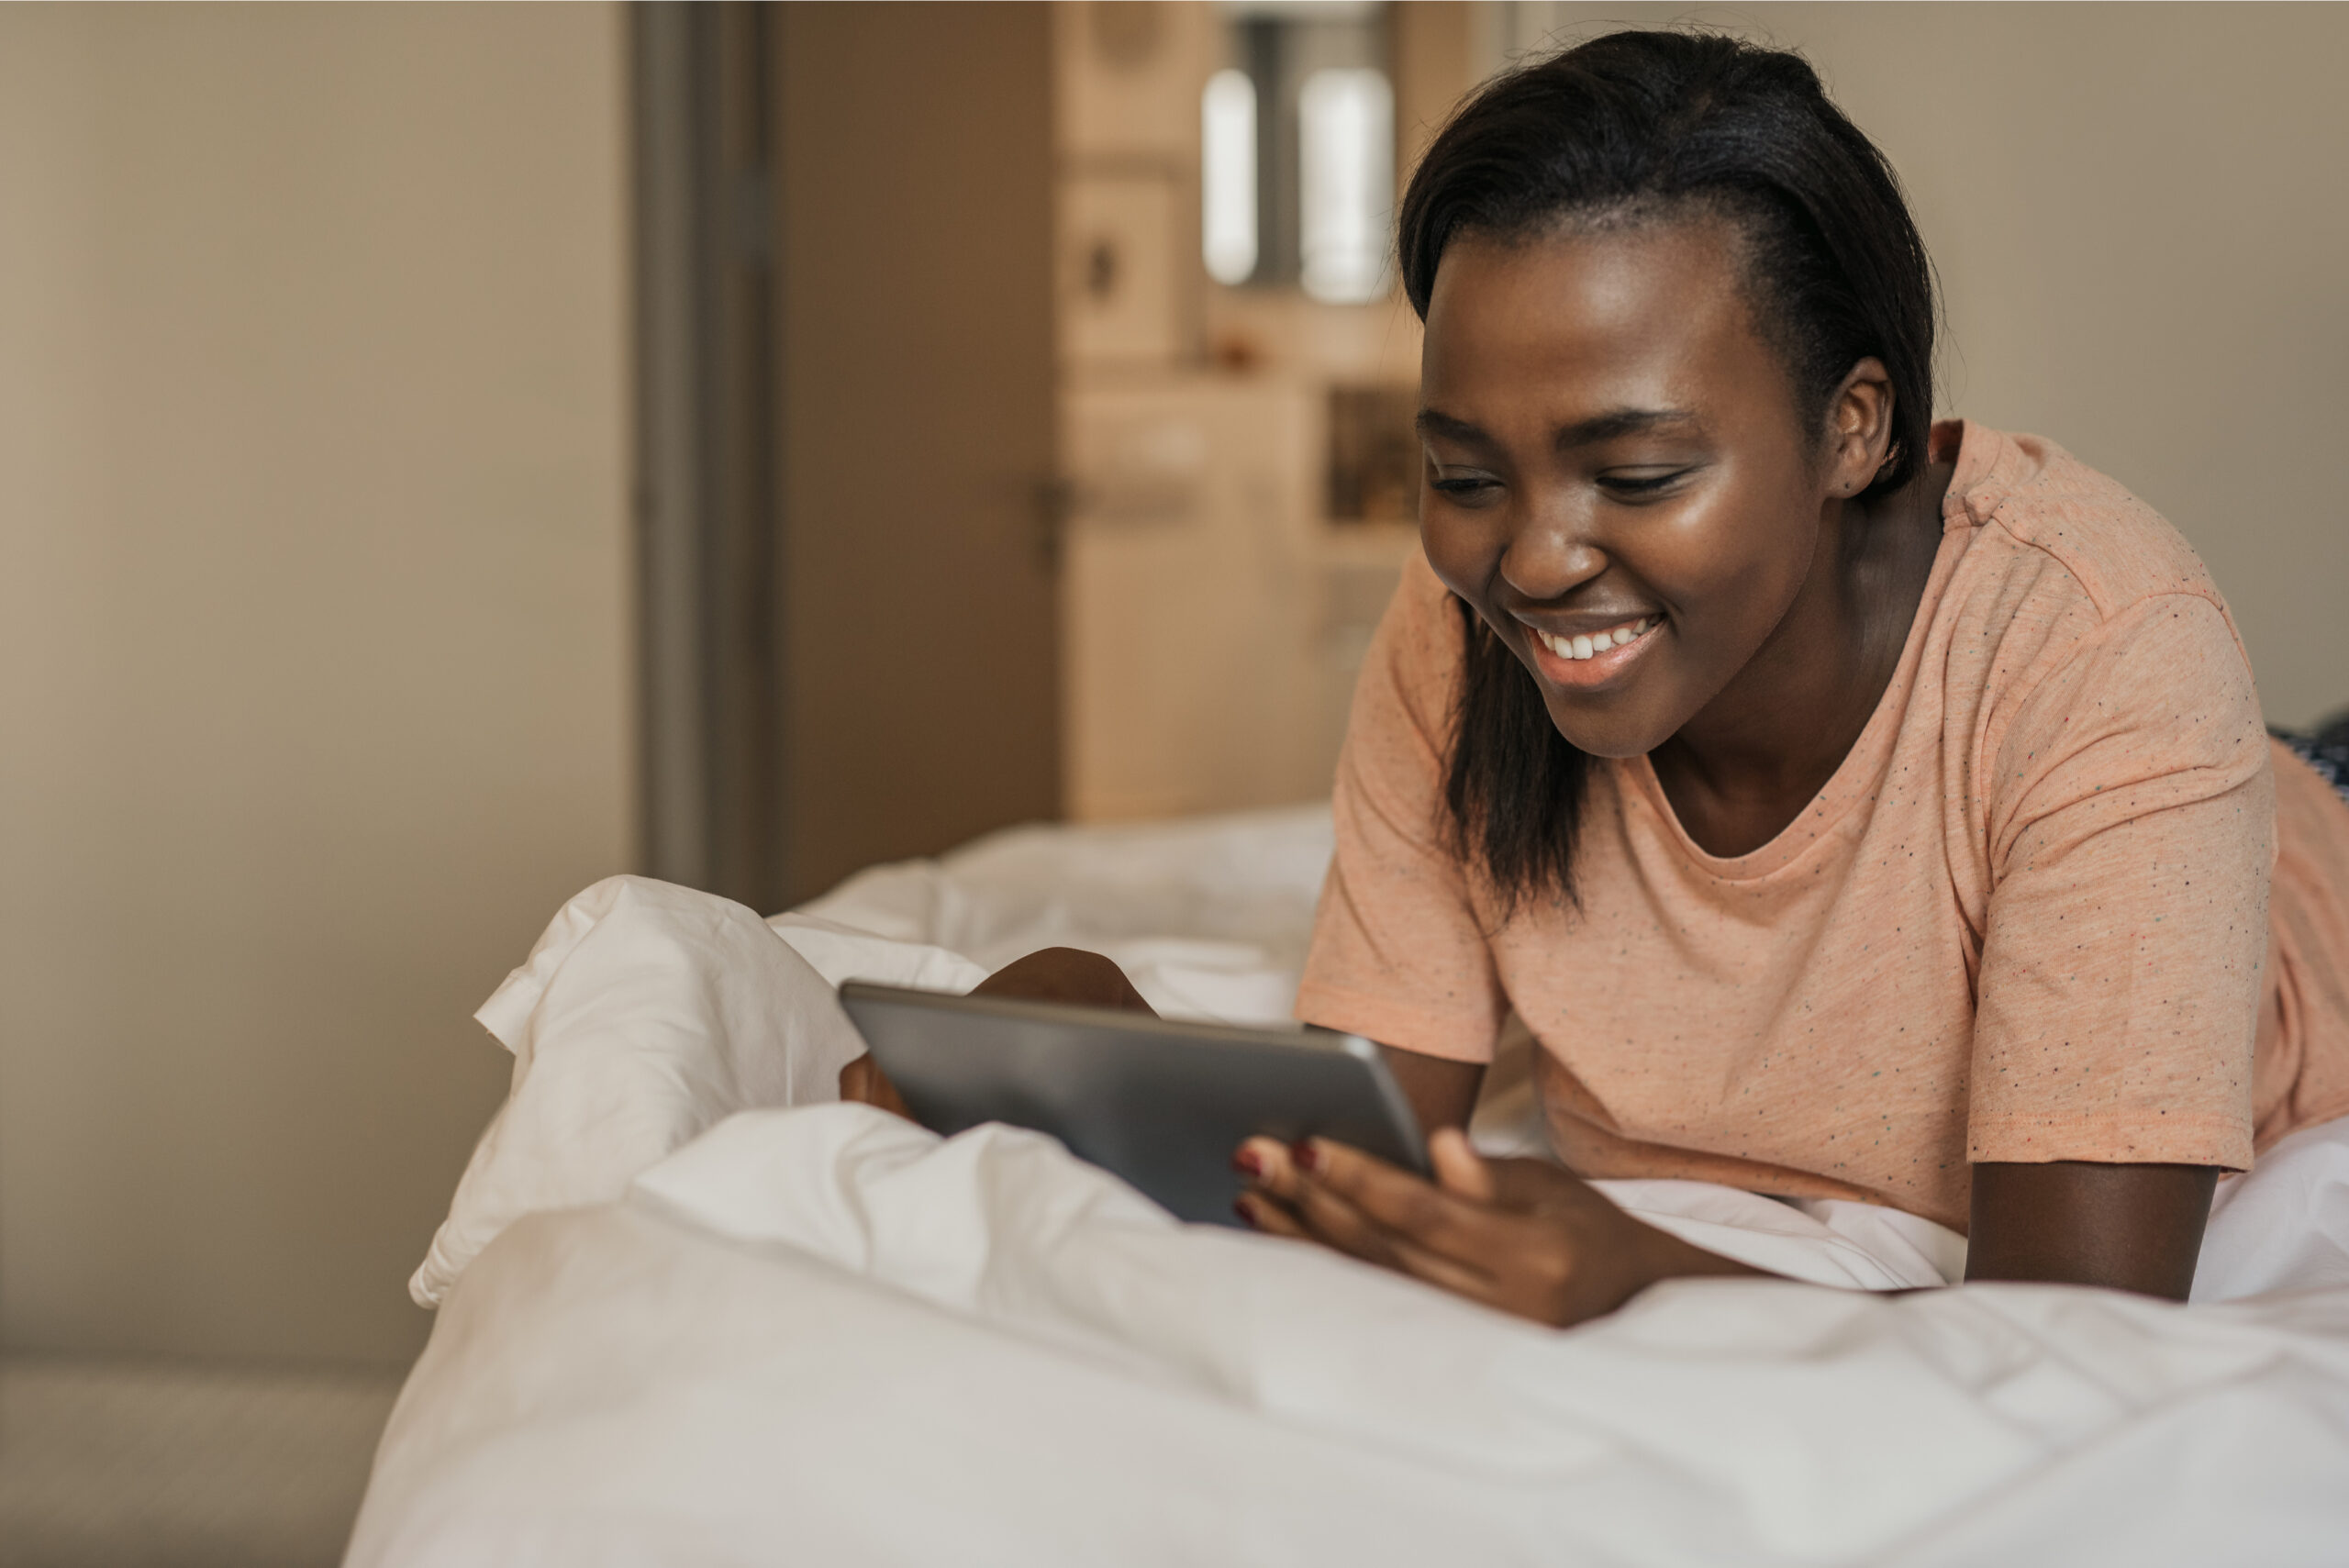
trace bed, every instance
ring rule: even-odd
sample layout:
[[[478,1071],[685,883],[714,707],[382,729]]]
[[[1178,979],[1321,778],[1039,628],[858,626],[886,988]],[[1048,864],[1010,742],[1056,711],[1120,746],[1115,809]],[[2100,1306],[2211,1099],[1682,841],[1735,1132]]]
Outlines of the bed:
[[[1230,1230],[1185,1226],[1041,1136],[994,1126],[946,1140],[830,1094],[829,1081],[857,1047],[829,992],[844,977],[960,987],[1018,954],[1063,941],[1108,952],[1163,1012],[1262,1023],[1286,1018],[1330,838],[1326,810],[1300,809],[1137,828],[1032,828],[990,837],[939,861],[877,868],[773,922],[707,895],[618,877],[575,898],[481,1015],[516,1058],[514,1092],[485,1136],[413,1289],[440,1317],[384,1433],[347,1561],[353,1564],[1474,1562],[1642,1563],[2339,1562],[2349,1559],[2349,1124],[2305,1129],[2221,1187],[2190,1307],[2065,1287],[1999,1285],[1895,1294],[1962,1273],[1963,1240],[1928,1222],[1857,1204],[1790,1205],[1697,1183],[1609,1183],[1615,1201],[1697,1240],[1794,1278],[1674,1282],[1575,1331],[1542,1330],[1314,1249]],[[1497,1151],[1536,1142],[1524,1073],[1496,1071],[1475,1133]]]

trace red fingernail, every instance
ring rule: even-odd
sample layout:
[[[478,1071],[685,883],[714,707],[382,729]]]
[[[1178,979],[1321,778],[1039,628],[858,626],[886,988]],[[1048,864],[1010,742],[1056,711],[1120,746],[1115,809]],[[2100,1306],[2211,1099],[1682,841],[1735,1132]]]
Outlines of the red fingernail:
[[[1263,1167],[1261,1160],[1252,1151],[1242,1149],[1234,1155],[1231,1163],[1236,1171],[1252,1179],[1263,1176]]]
[[[1291,1153],[1294,1161],[1299,1168],[1309,1173],[1319,1173],[1321,1163],[1320,1157],[1311,1141],[1300,1140],[1292,1146]]]
[[[1233,1209],[1238,1218],[1252,1229],[1256,1224],[1252,1209],[1244,1196],[1234,1200]]]

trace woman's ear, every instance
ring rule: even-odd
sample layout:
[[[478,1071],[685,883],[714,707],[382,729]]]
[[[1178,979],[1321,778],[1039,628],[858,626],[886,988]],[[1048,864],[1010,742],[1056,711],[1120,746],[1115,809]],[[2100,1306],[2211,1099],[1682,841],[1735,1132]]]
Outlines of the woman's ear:
[[[1821,473],[1830,497],[1848,498],[1865,491],[1891,455],[1895,395],[1887,368],[1873,356],[1857,361],[1838,389],[1829,409],[1828,450]]]

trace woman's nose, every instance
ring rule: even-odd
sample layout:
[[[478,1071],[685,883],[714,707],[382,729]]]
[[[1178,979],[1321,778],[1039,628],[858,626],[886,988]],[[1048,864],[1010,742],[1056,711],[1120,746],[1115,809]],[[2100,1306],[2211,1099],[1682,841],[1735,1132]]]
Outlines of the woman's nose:
[[[1540,603],[1558,599],[1599,574],[1607,567],[1607,554],[1582,521],[1562,507],[1531,509],[1504,548],[1499,573],[1511,588],[1530,601]]]

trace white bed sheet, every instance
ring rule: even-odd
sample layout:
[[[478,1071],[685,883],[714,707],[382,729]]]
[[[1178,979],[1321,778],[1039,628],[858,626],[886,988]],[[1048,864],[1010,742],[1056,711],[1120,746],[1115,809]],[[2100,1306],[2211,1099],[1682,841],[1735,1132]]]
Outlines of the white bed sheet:
[[[2349,1526],[2349,1289],[2321,1289],[2196,1309],[2076,1289],[1976,1286],[1898,1297],[1758,1282],[1677,1282],[1578,1331],[1543,1331],[1308,1247],[1174,1222],[1041,1137],[993,1128],[944,1142],[868,1107],[839,1106],[738,1115],[643,1175],[621,1203],[533,1216],[512,1226],[460,1282],[390,1424],[351,1553],[352,1563],[920,1562],[2338,1562]]]
[[[2078,1289],[1976,1286],[1897,1297],[1764,1282],[1677,1282],[1572,1333],[1542,1331],[1309,1248],[1181,1225],[1041,1137],[993,1128],[946,1141],[860,1106],[751,1109],[720,1120],[706,1106],[668,1118],[671,1153],[574,1159],[589,1186],[509,1203],[476,1259],[452,1258],[443,1315],[388,1428],[350,1556],[354,1564],[514,1562],[2329,1562],[2349,1551],[2349,1125],[2312,1130],[2221,1191],[2197,1296],[2258,1296],[2190,1309]],[[1119,951],[1154,1002],[1214,1017],[1258,1017],[1298,959],[1327,822],[1305,813],[1156,830],[1040,830],[985,842],[943,862],[866,873],[780,931],[817,972],[946,962],[907,945],[952,939],[990,964],[1055,940]],[[1614,1184],[1617,1201],[1724,1250],[1823,1284],[1922,1284],[1957,1271],[1945,1231],[1861,1205],[1790,1207],[1694,1183]],[[664,895],[630,904],[682,973],[719,961],[748,922]],[[580,959],[563,1006],[592,1019],[593,973]],[[1238,920],[1215,907],[1219,877],[1241,889]],[[772,971],[805,1009],[796,959]],[[710,935],[698,945],[670,939],[680,919]],[[875,957],[858,928],[899,944]]]

